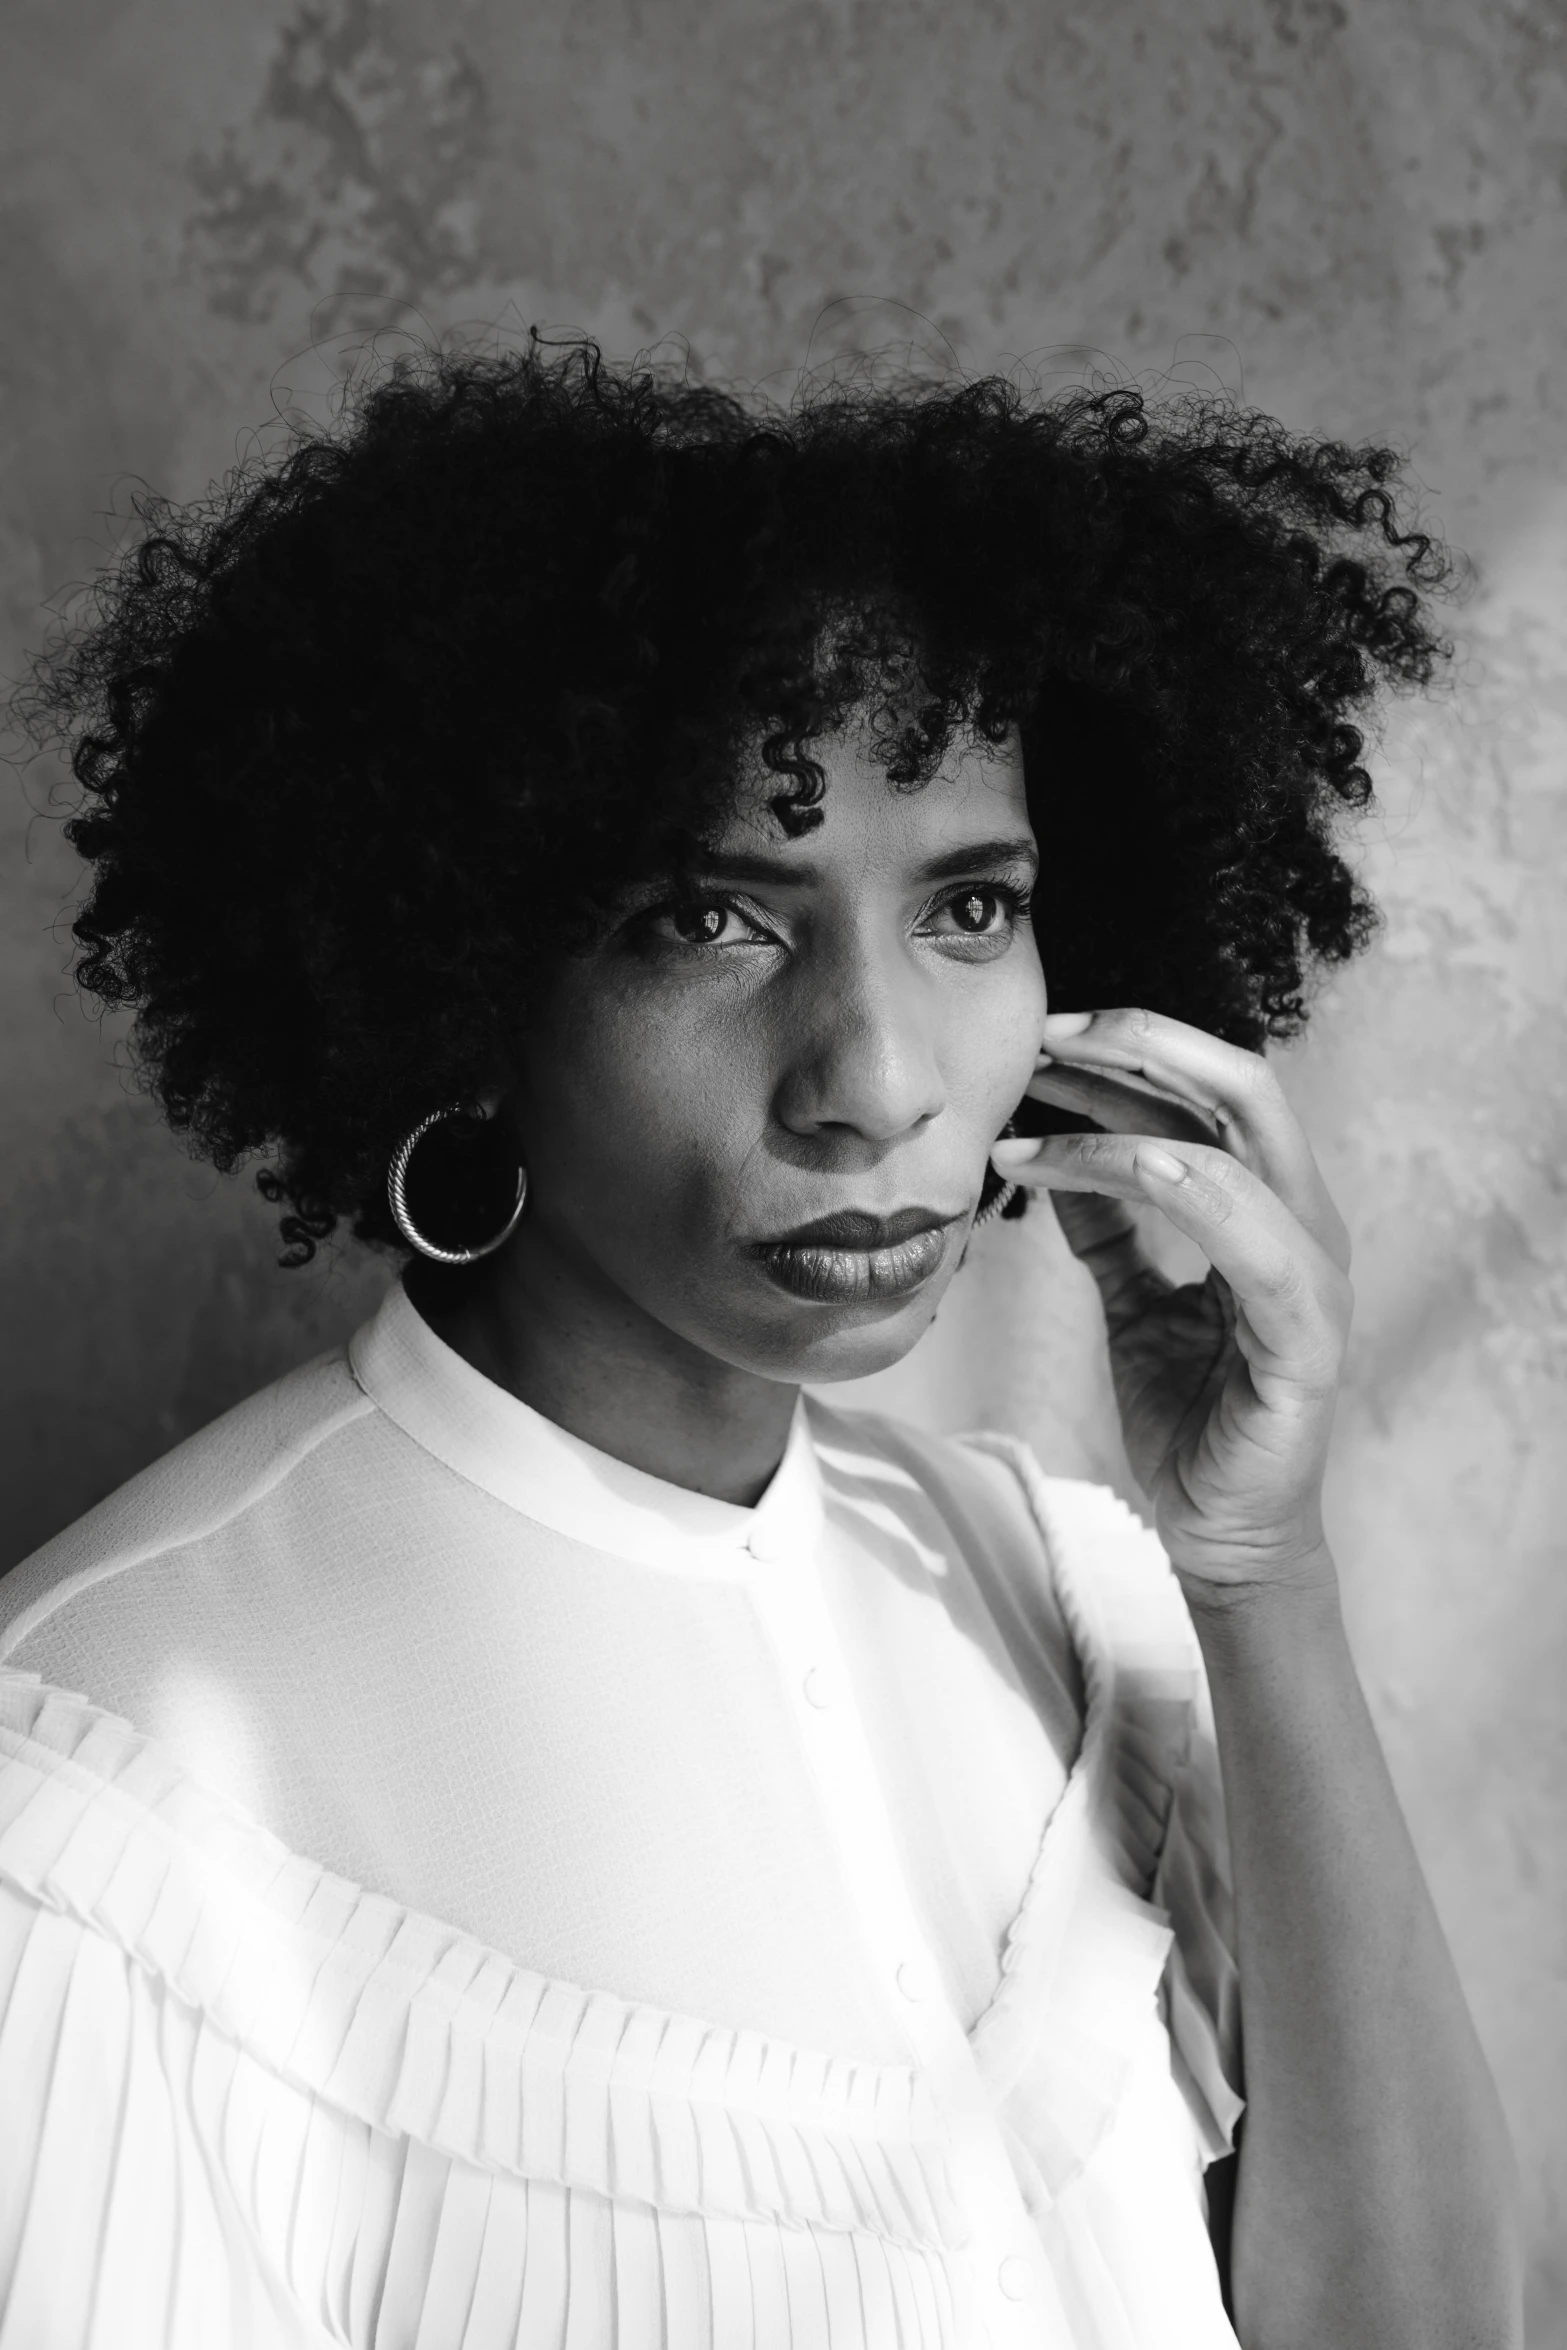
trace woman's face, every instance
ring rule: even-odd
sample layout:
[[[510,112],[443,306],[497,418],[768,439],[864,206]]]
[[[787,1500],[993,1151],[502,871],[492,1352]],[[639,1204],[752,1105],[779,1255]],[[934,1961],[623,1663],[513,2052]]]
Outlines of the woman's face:
[[[689,875],[635,894],[590,952],[567,959],[530,1029],[514,1111],[531,1180],[523,1245],[554,1257],[559,1272],[734,1367],[790,1382],[862,1376],[900,1358],[927,1327],[961,1258],[993,1142],[1032,1077],[1046,1001],[1027,905],[1036,864],[1019,745],[954,747],[931,783],[900,792],[850,731],[812,745],[828,776],[819,825],[788,839],[767,807],[781,780],[760,770]]]

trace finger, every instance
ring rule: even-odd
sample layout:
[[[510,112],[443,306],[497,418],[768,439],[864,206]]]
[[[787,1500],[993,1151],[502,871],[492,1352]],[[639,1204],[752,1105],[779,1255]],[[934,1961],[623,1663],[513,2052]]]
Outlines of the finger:
[[[1276,1192],[1236,1159],[1220,1149],[1107,1134],[1047,1138],[1025,1157],[1018,1143],[997,1144],[992,1156],[1006,1175],[1032,1188],[1104,1194],[1127,1201],[1153,1201],[1174,1227],[1195,1242],[1232,1291],[1254,1341],[1244,1346],[1255,1375],[1279,1377],[1294,1387],[1329,1393],[1336,1383],[1349,1317],[1349,1284],[1342,1271]]]
[[[1273,1189],[1342,1269],[1349,1264],[1349,1238],[1305,1135],[1265,1058],[1170,1017],[1133,1007],[1082,1014],[1052,1015],[1045,1021],[1043,1051],[1045,1063],[1135,1077],[1171,1094],[1215,1123],[1222,1145]]]
[[[1050,1065],[1039,1071],[1028,1087],[1025,1098],[1085,1115],[1109,1131],[1160,1136],[1212,1145],[1220,1141],[1219,1131],[1214,1123],[1172,1096],[1123,1078],[1114,1078],[1086,1068]]]

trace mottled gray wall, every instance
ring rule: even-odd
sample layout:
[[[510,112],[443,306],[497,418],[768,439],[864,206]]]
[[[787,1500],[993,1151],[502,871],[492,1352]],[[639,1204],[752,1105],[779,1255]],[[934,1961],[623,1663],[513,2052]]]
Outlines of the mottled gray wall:
[[[1204,367],[1296,426],[1406,444],[1438,520],[1482,566],[1454,695],[1390,724],[1364,857],[1391,917],[1379,952],[1336,987],[1287,1072],[1358,1239],[1361,1305],[1332,1498],[1357,1650],[1513,2118],[1531,2196],[1533,2344],[1567,2345],[1564,2232],[1563,1601],[1563,853],[1567,843],[1567,448],[1563,448],[1567,27],[1560,5],[1314,0],[1028,0],[615,5],[612,0],[249,0],[10,0],[0,75],[4,666],[37,638],[42,600],[93,568],[122,475],[194,493],[290,395],[319,396],[351,335],[393,316],[584,325],[616,356],[675,333],[717,374],[787,382],[829,300],[872,296],[911,305],[973,370],[1018,353],[1202,381]],[[63,991],[59,909],[75,878],[53,822],[6,797],[1,1282],[4,1564],[212,1412],[349,1326],[385,1276],[345,1260],[306,1280],[276,1273],[268,1221],[246,1189],[190,1166],[121,1086],[112,1031],[85,1022]],[[1088,1300],[1043,1218],[986,1235],[935,1336],[890,1385],[933,1421],[1004,1418],[1059,1464],[1121,1477]],[[815,348],[888,339],[897,315],[848,302],[826,319]]]

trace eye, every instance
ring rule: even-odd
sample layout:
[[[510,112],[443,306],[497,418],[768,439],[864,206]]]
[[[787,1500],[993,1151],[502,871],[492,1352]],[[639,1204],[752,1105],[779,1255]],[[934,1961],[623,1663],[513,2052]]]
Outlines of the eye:
[[[690,897],[653,908],[646,917],[654,934],[685,946],[697,948],[727,948],[773,943],[772,938],[755,917],[734,903],[720,898]]]
[[[999,892],[993,889],[975,887],[949,902],[949,908],[959,928],[970,934],[982,934],[996,927],[998,920],[1010,917],[1011,908],[1004,903]]]
[[[712,902],[696,906],[671,908],[669,918],[678,935],[689,944],[718,944],[723,938],[726,930],[733,918],[731,909]]]
[[[939,936],[977,941],[1009,939],[1028,902],[1027,891],[1015,885],[999,882],[970,882],[949,893],[932,908],[923,927]]]

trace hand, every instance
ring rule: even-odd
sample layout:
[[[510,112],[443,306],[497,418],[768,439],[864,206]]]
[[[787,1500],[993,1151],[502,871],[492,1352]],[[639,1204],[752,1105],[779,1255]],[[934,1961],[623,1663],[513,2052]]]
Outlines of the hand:
[[[1152,1505],[1160,1538],[1191,1599],[1235,1597],[1264,1583],[1332,1581],[1319,1508],[1327,1448],[1350,1319],[1349,1239],[1300,1126],[1263,1059],[1171,1018],[1130,1009],[1051,1016],[1030,1097],[1087,1115],[1108,1132],[1000,1141],[991,1155],[999,1171],[1028,1187],[1049,1189],[1070,1247],[1095,1275],[1105,1309],[1114,1381],[1129,1464]],[[1177,1287],[1147,1261],[1125,1201],[1150,1201],[1204,1252],[1212,1268],[1203,1282]]]

